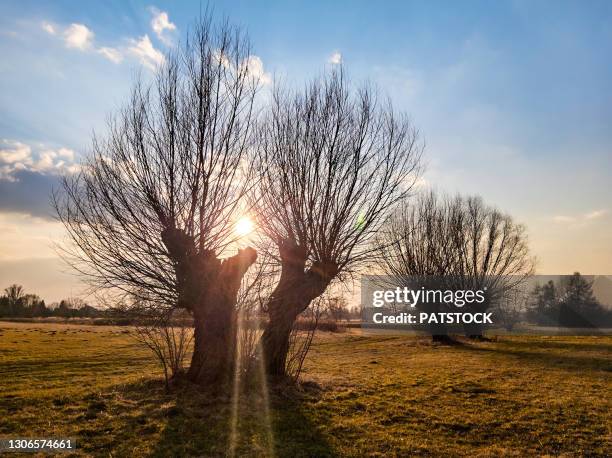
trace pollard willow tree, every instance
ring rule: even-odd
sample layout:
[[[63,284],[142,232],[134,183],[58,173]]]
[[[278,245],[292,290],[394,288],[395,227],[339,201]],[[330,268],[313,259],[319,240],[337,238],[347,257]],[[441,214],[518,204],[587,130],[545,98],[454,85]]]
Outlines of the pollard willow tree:
[[[54,195],[55,207],[72,243],[66,250],[67,258],[95,287],[125,293],[137,304],[147,304],[150,313],[163,313],[179,308],[190,311],[194,319],[194,350],[188,374],[193,381],[212,385],[225,381],[232,370],[235,343],[236,297],[242,277],[256,257],[255,249],[247,248],[230,257],[220,258],[233,247],[233,227],[251,182],[248,149],[251,143],[255,101],[259,80],[252,68],[249,42],[241,31],[227,24],[214,25],[209,17],[200,20],[189,34],[185,43],[167,56],[151,84],[136,83],[127,105],[110,119],[106,136],[93,140],[93,150],[79,174],[65,178],[62,190]]]
[[[430,281],[438,287],[442,285],[452,289],[487,289],[486,301],[465,306],[461,311],[484,312],[511,290],[520,285],[533,273],[535,260],[530,256],[525,226],[515,222],[511,216],[485,204],[480,197],[458,197],[439,196],[435,191],[429,191],[408,202],[404,202],[398,207],[377,237],[377,244],[381,254],[380,270],[394,281],[407,281],[406,287],[416,281],[427,286]],[[433,324],[430,329],[433,339],[437,341],[447,341],[446,327],[441,324]],[[466,335],[476,338],[482,337],[483,327],[477,324],[463,325]],[[431,312],[441,311],[442,304],[430,304]]]
[[[291,330],[297,317],[336,280],[342,280],[371,257],[370,240],[395,204],[410,193],[419,177],[422,148],[418,141],[418,134],[405,115],[396,113],[389,102],[380,103],[372,89],[366,86],[353,90],[340,67],[311,82],[303,91],[276,90],[258,135],[258,171],[260,178],[255,204],[260,229],[277,248],[280,271],[279,279],[266,304],[269,319],[261,339],[261,347],[267,373],[273,376],[285,376]]]

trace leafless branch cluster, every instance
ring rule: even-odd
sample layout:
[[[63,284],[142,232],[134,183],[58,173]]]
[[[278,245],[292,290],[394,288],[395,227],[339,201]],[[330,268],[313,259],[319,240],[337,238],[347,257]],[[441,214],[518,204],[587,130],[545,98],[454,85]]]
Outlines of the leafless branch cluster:
[[[234,241],[233,226],[246,201],[245,197],[254,183],[248,150],[252,143],[255,98],[259,81],[250,64],[250,45],[243,32],[224,23],[216,27],[209,16],[200,20],[182,47],[167,55],[152,85],[137,82],[124,109],[109,120],[108,133],[103,139],[94,138],[92,154],[78,175],[65,178],[62,192],[54,195],[56,211],[67,230],[72,246],[65,254],[74,267],[84,274],[94,288],[120,291],[132,297],[135,303],[149,303],[152,313],[181,307],[193,313],[195,326],[195,349],[189,377],[202,383],[205,376],[217,380],[231,370],[234,344],[236,298],[242,276],[255,260],[256,253],[250,247],[227,259],[219,258]]]
[[[262,338],[263,351],[268,374],[285,376],[290,333],[295,320],[332,282],[361,264],[371,256],[372,248],[369,242],[395,204],[410,192],[419,176],[422,147],[418,142],[418,135],[406,117],[395,112],[389,103],[379,103],[375,91],[366,86],[354,90],[340,67],[313,81],[303,90],[294,91],[277,88],[258,131],[257,169],[261,179],[252,199],[261,230],[274,245],[280,267],[279,280],[267,303],[269,320]]]
[[[529,298],[529,293],[525,291],[520,287],[513,287],[506,290],[496,302],[493,308],[496,321],[498,323],[508,332],[512,331],[516,325],[520,323],[523,315],[526,311]]]
[[[507,291],[520,284],[533,273],[534,259],[529,255],[528,242],[524,226],[518,224],[509,216],[492,207],[488,206],[478,197],[441,197],[431,191],[399,207],[378,235],[377,244],[382,254],[382,271],[394,281],[401,282],[403,278],[425,284],[430,280],[438,282],[443,278],[448,287],[459,289],[487,289],[489,300],[483,304],[484,309],[490,306]]]
[[[226,24],[215,27],[207,17],[191,34],[184,46],[167,56],[152,85],[137,83],[123,109],[109,120],[108,133],[103,139],[95,138],[92,153],[80,174],[64,178],[63,193],[55,193],[55,205],[60,219],[67,229],[74,248],[65,254],[96,288],[115,288],[134,294],[146,290],[148,302],[154,299],[157,305],[171,307],[177,304],[181,278],[176,273],[177,255],[163,235],[176,231],[193,242],[192,252],[222,252],[233,240],[232,228],[244,197],[253,181],[247,148],[252,144],[251,128],[255,95],[258,82],[249,70],[250,45],[241,31]]]
[[[152,351],[157,359],[163,371],[166,391],[170,390],[170,382],[184,372],[184,363],[193,339],[192,321],[176,314],[164,315],[155,317],[148,314],[141,316],[133,327],[131,334],[141,344]]]
[[[320,296],[312,301],[310,305],[300,314],[301,323],[295,322],[292,329],[289,339],[289,348],[286,365],[286,374],[293,380],[298,380],[301,374],[305,360],[311,347],[323,310],[324,297]]]
[[[258,139],[258,170],[262,177],[255,204],[259,226],[278,246],[288,239],[305,249],[310,262],[328,262],[336,265],[338,271],[344,271],[364,261],[371,252],[371,245],[367,243],[383,222],[387,211],[412,189],[420,174],[420,159],[422,147],[418,142],[418,134],[406,116],[394,112],[389,102],[381,103],[375,91],[366,86],[353,90],[341,68],[311,82],[302,92],[279,88],[275,90],[272,102],[260,129]]]

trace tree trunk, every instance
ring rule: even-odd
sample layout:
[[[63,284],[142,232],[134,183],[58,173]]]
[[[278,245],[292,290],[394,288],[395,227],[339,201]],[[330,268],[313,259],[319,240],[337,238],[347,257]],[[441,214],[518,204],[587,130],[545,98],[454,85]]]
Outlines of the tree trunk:
[[[447,345],[453,345],[457,343],[450,335],[446,334],[432,334],[432,342]]]
[[[261,339],[266,371],[268,375],[280,377],[285,375],[286,361],[289,350],[289,342],[290,336],[295,320],[299,314],[293,305],[284,302],[281,297],[271,301],[268,305],[270,318]]]
[[[226,259],[221,263],[217,274],[207,286],[203,299],[194,311],[194,352],[192,358],[192,363],[188,372],[189,378],[198,384],[210,386],[223,386],[229,382],[234,371],[236,342],[236,322],[237,312],[236,308],[237,296],[243,276],[256,259],[256,252],[251,248],[246,248],[233,257]]]
[[[162,236],[171,257],[174,261],[179,293],[177,306],[191,310],[194,320],[194,349],[187,377],[198,384],[214,387],[222,386],[229,381],[234,368],[236,337],[236,306],[237,296],[243,276],[256,259],[256,251],[250,247],[240,251],[234,256],[220,261],[211,250],[197,251],[193,238],[178,229],[165,230]]]
[[[454,341],[449,335],[448,331],[448,327],[443,323],[432,323],[427,324],[427,332],[432,336],[432,342],[447,344],[453,343]],[[439,313],[444,309],[440,304],[432,303],[420,305],[420,309],[427,313],[432,314]]]
[[[337,267],[334,263],[314,262],[310,268],[305,270],[307,257],[306,250],[291,241],[285,241],[279,248],[281,260],[281,274],[280,279],[267,304],[269,319],[260,342],[267,374],[276,377],[286,376],[286,366],[289,349],[289,341],[295,320],[308,306],[312,301],[323,293],[337,273]]]
[[[465,336],[473,340],[484,340],[484,334],[482,325],[477,323],[471,323],[469,324],[464,324],[463,327]]]
[[[211,297],[194,311],[194,350],[188,374],[189,379],[202,385],[221,386],[228,382],[234,366],[235,343],[236,337],[236,302],[218,297],[216,301]]]
[[[475,340],[486,340],[484,336],[484,326],[479,323],[467,323],[463,325],[464,335],[470,339]],[[465,308],[465,312],[474,313],[483,313],[489,308],[489,304],[486,300],[483,304],[472,304],[468,307]]]

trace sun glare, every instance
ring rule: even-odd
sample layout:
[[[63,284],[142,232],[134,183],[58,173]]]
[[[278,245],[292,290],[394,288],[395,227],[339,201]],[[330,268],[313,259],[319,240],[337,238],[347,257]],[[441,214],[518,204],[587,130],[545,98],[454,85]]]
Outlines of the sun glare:
[[[235,232],[240,236],[245,236],[252,232],[254,228],[254,225],[251,219],[247,217],[243,217],[238,220],[238,221],[235,226]]]

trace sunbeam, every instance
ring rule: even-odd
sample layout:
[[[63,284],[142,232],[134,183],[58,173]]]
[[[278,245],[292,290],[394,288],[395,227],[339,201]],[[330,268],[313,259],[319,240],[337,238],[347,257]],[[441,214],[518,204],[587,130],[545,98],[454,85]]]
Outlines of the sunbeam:
[[[237,314],[236,348],[235,353],[236,360],[233,379],[231,405],[230,432],[228,456],[233,457],[237,456],[237,450],[240,438],[239,419],[241,403],[240,403],[242,380],[244,369],[243,365],[245,356],[245,351],[242,338],[243,334],[247,329],[249,324],[245,315],[244,310],[240,309]],[[270,410],[270,399],[266,373],[264,367],[263,355],[258,345],[256,350],[257,370],[256,376],[260,383],[261,395],[263,406],[261,421],[265,429],[266,437],[266,457],[275,457],[274,444],[274,436],[272,426]],[[255,329],[259,330],[260,326],[259,317],[255,317]],[[247,409],[250,408],[247,404]]]

